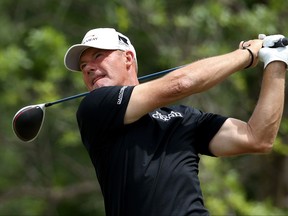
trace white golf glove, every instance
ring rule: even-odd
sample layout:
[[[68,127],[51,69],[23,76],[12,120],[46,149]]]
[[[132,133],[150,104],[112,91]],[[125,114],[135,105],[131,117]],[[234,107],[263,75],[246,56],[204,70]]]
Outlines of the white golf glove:
[[[260,49],[259,53],[259,57],[262,62],[264,62],[264,68],[266,68],[268,64],[274,61],[280,61],[286,63],[286,67],[288,64],[288,47],[268,48],[274,46],[274,43],[279,41],[282,37],[283,38],[285,37],[282,35],[275,35],[267,36],[263,34],[259,34],[258,38],[261,39],[263,39],[263,48]]]
[[[282,38],[284,38],[284,36],[279,34],[275,35],[266,36],[265,34],[260,34],[259,33],[258,38],[263,40],[263,47],[273,47],[276,42],[277,42]]]
[[[264,62],[264,68],[266,68],[268,64],[274,61],[280,61],[286,63],[286,68],[288,64],[288,47],[269,48],[264,47],[265,48],[261,48],[259,52],[259,57],[262,62]]]

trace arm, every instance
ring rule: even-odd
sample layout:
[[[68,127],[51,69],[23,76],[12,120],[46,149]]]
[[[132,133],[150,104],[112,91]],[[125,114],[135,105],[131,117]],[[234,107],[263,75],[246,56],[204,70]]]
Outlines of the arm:
[[[239,49],[227,54],[208,58],[198,61],[172,72],[161,78],[145,83],[136,86],[132,94],[129,102],[124,120],[126,124],[131,123],[137,120],[147,113],[157,108],[173,103],[190,95],[204,91],[216,85],[235,72],[245,68],[251,61],[251,56],[247,50]],[[262,45],[262,40],[252,40],[254,41],[249,41],[251,50],[257,54]],[[253,65],[258,63],[257,57],[255,54],[255,60]]]
[[[286,67],[285,63],[278,61],[276,61],[269,64],[264,71],[263,79],[259,99],[252,115],[247,123],[236,119],[228,119],[223,125],[210,144],[210,151],[217,156],[227,156],[247,153],[264,152],[268,152],[271,150],[278,131],[283,111]]]

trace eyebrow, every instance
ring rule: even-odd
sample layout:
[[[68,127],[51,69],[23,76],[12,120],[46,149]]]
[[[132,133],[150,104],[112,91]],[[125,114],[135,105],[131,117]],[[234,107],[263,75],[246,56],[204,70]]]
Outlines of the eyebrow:
[[[94,48],[96,49],[93,49],[93,52],[92,50],[90,56],[93,56],[102,50],[98,49]],[[83,63],[84,62],[86,61],[81,60],[82,56],[85,51],[87,51],[87,49],[85,50],[80,54],[79,61],[79,65]]]

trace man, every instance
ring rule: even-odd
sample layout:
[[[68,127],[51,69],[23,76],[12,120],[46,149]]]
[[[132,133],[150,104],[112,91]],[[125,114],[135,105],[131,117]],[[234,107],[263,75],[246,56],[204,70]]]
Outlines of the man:
[[[104,198],[106,215],[164,216],[169,215],[209,215],[204,205],[198,175],[199,154],[215,156],[226,156],[250,153],[265,153],[271,151],[279,126],[283,108],[285,75],[288,58],[288,48],[261,48],[263,44],[273,44],[284,36],[276,35],[240,43],[240,48],[227,54],[201,60],[174,71],[161,78],[141,84],[137,80],[137,61],[135,49],[127,37],[113,29],[105,28],[91,30],[85,35],[81,44],[77,44],[69,48],[64,59],[65,66],[71,71],[82,71],[84,83],[91,93],[85,97],[81,103],[77,112],[77,118],[82,140],[90,155]],[[205,113],[190,107],[168,105],[193,94],[205,91],[219,83],[232,74],[249,66],[254,67],[258,62],[258,52],[265,65],[260,97],[251,117],[247,122],[210,113]]]

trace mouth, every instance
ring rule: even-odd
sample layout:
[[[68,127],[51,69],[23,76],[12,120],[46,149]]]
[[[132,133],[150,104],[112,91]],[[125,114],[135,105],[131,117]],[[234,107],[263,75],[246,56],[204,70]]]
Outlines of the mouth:
[[[105,77],[105,75],[101,75],[103,76],[98,76],[92,80],[92,84],[93,86],[101,79]]]

